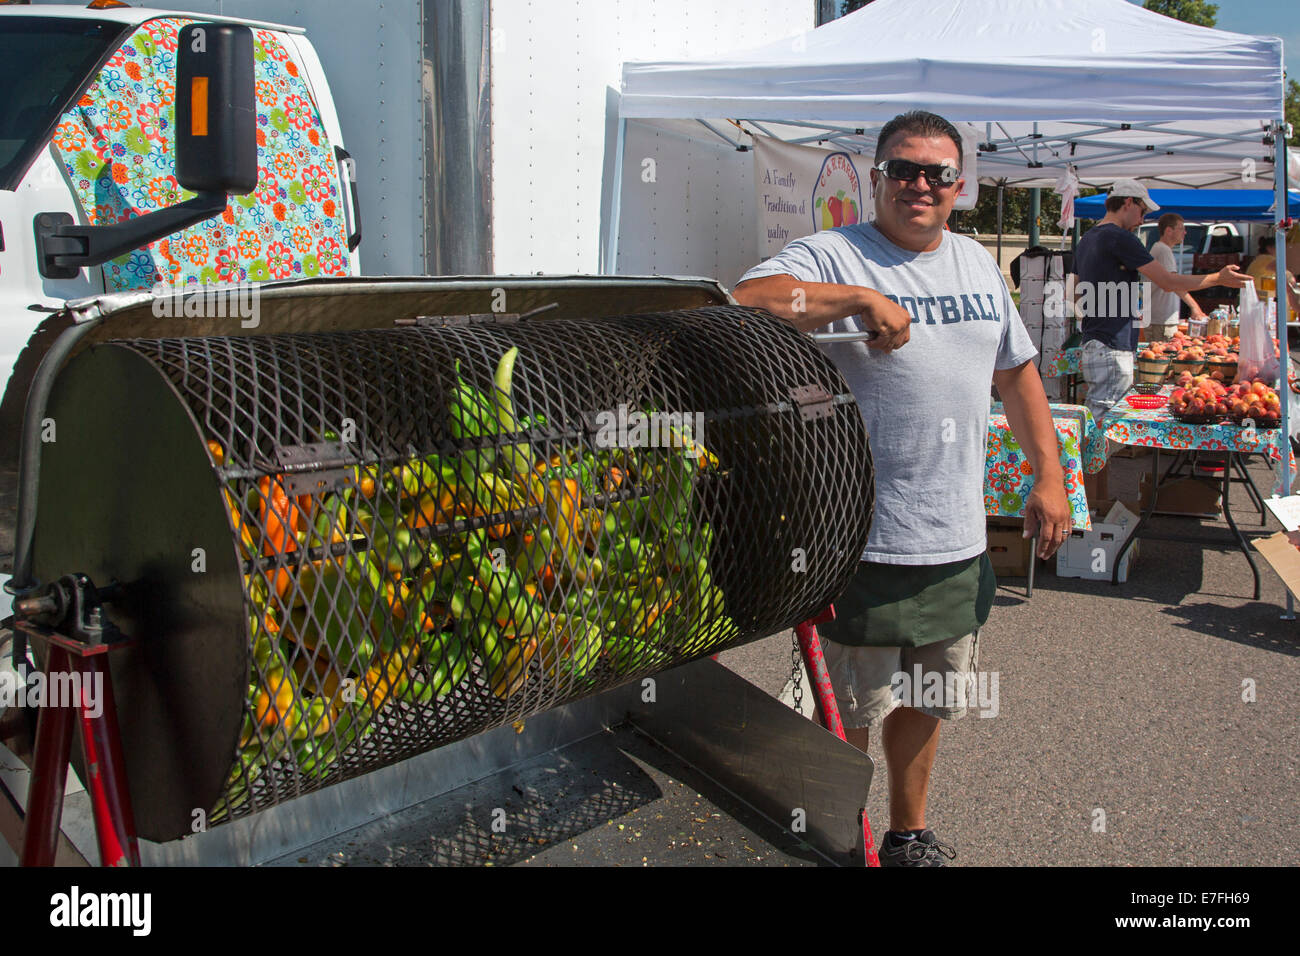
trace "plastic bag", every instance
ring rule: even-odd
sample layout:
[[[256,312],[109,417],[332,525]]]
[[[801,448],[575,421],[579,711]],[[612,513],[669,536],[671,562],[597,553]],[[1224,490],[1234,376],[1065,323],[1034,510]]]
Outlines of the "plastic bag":
[[[1265,305],[1259,298],[1252,283],[1248,283],[1240,289],[1239,319],[1240,353],[1237,379],[1243,381],[1259,380],[1271,385],[1277,383],[1280,365],[1272,335],[1266,317]]]
[[[1300,437],[1300,374],[1297,370],[1294,360],[1289,360],[1289,386],[1285,392],[1288,403],[1288,427],[1292,438]]]

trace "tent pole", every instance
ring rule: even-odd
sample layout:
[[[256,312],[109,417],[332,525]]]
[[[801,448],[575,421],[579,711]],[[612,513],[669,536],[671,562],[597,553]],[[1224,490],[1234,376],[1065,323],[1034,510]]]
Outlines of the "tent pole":
[[[1031,202],[1030,219],[1028,231],[1028,245],[1032,247],[1039,244],[1040,237],[1039,232],[1039,222],[1041,211],[1041,189],[1036,187],[1031,190]]]
[[[997,237],[997,254],[996,258],[1001,270],[1002,256],[1003,224],[1003,210],[1004,188],[1004,184],[999,181],[997,193],[997,205],[996,216],[998,236]]]
[[[1284,116],[1276,125],[1274,136],[1275,156],[1274,166],[1275,210],[1275,261],[1277,316],[1275,331],[1278,341],[1280,364],[1278,389],[1281,400],[1281,439],[1283,458],[1278,471],[1278,485],[1274,490],[1275,495],[1288,495],[1291,488],[1292,449],[1290,440],[1291,428],[1289,420],[1290,390],[1289,376],[1290,368],[1289,339],[1287,328],[1289,312],[1289,299],[1287,282],[1286,237],[1284,223],[1288,214],[1294,215],[1293,211],[1287,211],[1287,168],[1286,121]],[[1295,620],[1293,597],[1289,588],[1286,592],[1286,605],[1282,620]]]
[[[616,274],[622,182],[627,119],[620,116],[618,122],[615,149],[615,163],[613,174],[609,227],[600,267],[601,273],[607,275]]]

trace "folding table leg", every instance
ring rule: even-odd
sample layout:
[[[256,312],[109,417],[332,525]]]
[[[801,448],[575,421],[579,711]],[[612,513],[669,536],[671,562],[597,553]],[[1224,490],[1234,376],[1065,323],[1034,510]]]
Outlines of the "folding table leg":
[[[1032,598],[1037,559],[1036,555],[1037,551],[1038,536],[1036,533],[1031,539],[1031,550],[1029,561],[1026,598],[1030,599]]]
[[[1257,565],[1252,555],[1249,544],[1238,528],[1233,518],[1229,499],[1230,479],[1230,469],[1225,467],[1222,480],[1223,511],[1225,519],[1237,540],[1239,548],[1245,556],[1251,568],[1254,578],[1254,599],[1259,600],[1261,596],[1261,576]]]
[[[1230,455],[1231,464],[1241,477],[1242,481],[1253,504],[1260,514],[1260,525],[1264,527],[1267,523],[1267,509],[1257,487],[1245,466],[1244,456],[1235,452]]]

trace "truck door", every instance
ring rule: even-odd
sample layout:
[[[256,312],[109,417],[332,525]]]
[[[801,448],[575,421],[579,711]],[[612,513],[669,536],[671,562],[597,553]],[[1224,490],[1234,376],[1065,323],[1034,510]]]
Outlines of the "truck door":
[[[233,197],[223,217],[203,222],[102,265],[105,291],[151,288],[159,283],[175,286],[349,275],[344,200],[334,148],[325,131],[320,111],[286,36],[270,30],[254,28],[259,169],[257,190],[246,196]],[[107,224],[140,215],[192,197],[177,185],[174,167],[175,71],[178,31],[193,18],[166,17],[146,21],[115,51],[78,101],[61,119],[52,139],[88,224]]]

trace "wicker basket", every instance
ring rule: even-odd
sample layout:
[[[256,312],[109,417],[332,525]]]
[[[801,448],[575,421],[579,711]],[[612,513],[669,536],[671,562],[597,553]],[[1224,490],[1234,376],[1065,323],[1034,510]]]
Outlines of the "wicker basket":
[[[1183,361],[1173,360],[1170,364],[1170,376],[1175,378],[1184,371],[1188,371],[1194,376],[1201,373],[1205,365],[1204,360],[1188,361]]]
[[[1219,371],[1223,372],[1222,384],[1226,386],[1233,384],[1236,378],[1238,370],[1238,362],[1235,357],[1230,361],[1221,360],[1217,361],[1210,360],[1206,362],[1204,368],[1205,372],[1213,375],[1214,372]]]
[[[1138,358],[1136,362],[1136,373],[1135,380],[1140,383],[1162,383],[1168,374],[1172,362],[1168,358],[1154,359],[1146,359]]]

